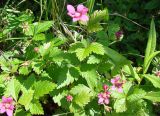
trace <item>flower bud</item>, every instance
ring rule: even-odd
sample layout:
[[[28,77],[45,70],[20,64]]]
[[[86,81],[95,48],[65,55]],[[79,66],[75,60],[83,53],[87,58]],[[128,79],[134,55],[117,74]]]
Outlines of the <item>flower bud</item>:
[[[67,101],[70,102],[74,99],[73,98],[71,95],[67,95],[66,98]]]

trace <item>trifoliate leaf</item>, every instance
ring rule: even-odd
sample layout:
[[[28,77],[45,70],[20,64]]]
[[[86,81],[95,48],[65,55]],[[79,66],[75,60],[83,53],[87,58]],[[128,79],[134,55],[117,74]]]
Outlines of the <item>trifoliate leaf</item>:
[[[34,90],[35,90],[34,94],[34,98],[38,99],[40,97],[44,96],[45,94],[49,94],[49,92],[53,90],[56,86],[57,85],[53,83],[48,81],[39,81],[35,83],[34,86]]]
[[[84,60],[86,58],[92,53],[103,55],[104,55],[104,51],[105,53],[103,46],[101,44],[94,42],[92,43],[85,48],[80,48],[76,49],[75,53],[76,51],[76,55],[80,61]]]

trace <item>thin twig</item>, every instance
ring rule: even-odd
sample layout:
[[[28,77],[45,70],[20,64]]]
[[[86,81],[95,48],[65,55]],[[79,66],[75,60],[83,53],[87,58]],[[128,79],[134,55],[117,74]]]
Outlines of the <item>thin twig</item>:
[[[140,27],[144,29],[149,30],[149,29],[145,27],[134,21],[122,15],[117,13],[112,13],[114,14],[110,14],[108,15],[114,16],[118,16],[123,18],[131,22]]]

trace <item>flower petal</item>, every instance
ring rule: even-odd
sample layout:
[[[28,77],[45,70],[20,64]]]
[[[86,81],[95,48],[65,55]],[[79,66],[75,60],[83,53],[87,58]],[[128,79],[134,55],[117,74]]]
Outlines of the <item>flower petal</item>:
[[[111,86],[112,91],[113,90],[116,90],[116,87],[115,86]]]
[[[80,3],[77,7],[77,11],[80,12],[82,12],[84,8],[85,7],[81,4]]]
[[[75,12],[75,8],[71,5],[67,5],[67,9],[69,13],[74,14]]]
[[[6,112],[8,116],[13,116],[13,110],[10,110],[8,108]]]
[[[82,19],[80,20],[85,22],[89,20],[89,17],[86,15],[82,15],[80,19]]]
[[[109,104],[109,99],[106,99],[104,100],[105,104]]]
[[[0,113],[4,113],[6,111],[5,107],[0,107]]]
[[[98,103],[99,104],[104,104],[103,101],[105,100],[103,98],[99,98]]]
[[[117,89],[119,93],[122,93],[123,91],[122,87],[121,87]]]
[[[79,20],[80,20],[79,16],[78,18],[73,18],[73,22],[75,22]]]

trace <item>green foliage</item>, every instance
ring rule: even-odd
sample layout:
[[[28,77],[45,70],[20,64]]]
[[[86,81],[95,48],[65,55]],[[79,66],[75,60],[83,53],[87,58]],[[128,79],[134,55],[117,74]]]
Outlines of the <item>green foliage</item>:
[[[45,94],[49,94],[49,92],[53,90],[56,86],[54,83],[47,81],[39,81],[35,83],[34,86],[34,91],[35,89],[34,94],[34,98],[37,99],[40,97],[44,96]]]
[[[108,20],[109,16],[108,11],[108,9],[103,9],[105,10],[97,10],[93,12],[95,13],[91,14],[90,19],[88,23],[88,27],[87,28],[90,33],[99,31],[103,29],[103,28],[100,24],[100,23],[103,19]]]
[[[94,42],[92,43],[85,48],[80,48],[76,49],[75,53],[76,51],[76,55],[80,61],[82,61],[86,58],[92,53],[99,54],[100,55],[104,55],[104,49],[102,45],[98,43]]]
[[[156,47],[156,34],[155,25],[153,19],[152,19],[150,27],[149,36],[147,44],[147,48],[146,49],[144,63],[143,68],[143,70],[144,68],[143,73],[146,73],[152,60],[156,55],[160,53],[160,51],[156,52],[154,52]]]
[[[38,1],[34,0],[35,1],[7,2],[4,6],[4,2],[0,3],[4,8],[0,9],[1,16],[0,29],[0,43],[2,44],[0,48],[0,96],[11,97],[15,100],[14,116],[19,116],[24,115],[28,116],[35,115],[68,115],[83,116],[90,115],[95,116],[99,115],[128,116],[151,116],[155,113],[160,101],[160,93],[159,64],[158,60],[160,51],[155,51],[160,49],[158,45],[160,42],[155,40],[160,37],[154,26],[160,24],[157,18],[159,0],[152,0],[148,2],[142,0],[140,6],[138,1],[101,1],[92,0],[84,1],[85,0],[74,1],[68,0],[67,4],[75,5],[74,8],[79,4],[87,5],[88,11],[87,15],[89,18],[88,22],[79,21],[70,24],[66,21],[70,20],[65,10],[66,2],[61,2],[57,0],[48,1],[42,0]],[[152,18],[151,22],[148,41],[145,53],[145,57],[141,55],[144,51],[146,32],[150,19],[145,17],[150,17],[150,13],[155,17],[155,25]],[[115,84],[110,80],[120,75],[120,82],[115,82]],[[120,87],[122,86],[123,92],[121,93],[117,91],[117,86]],[[109,104],[105,104],[105,99],[109,99]],[[107,85],[109,89],[105,90],[103,85]],[[103,104],[97,103],[103,98]],[[110,97],[106,98],[105,94],[110,94]],[[117,32],[122,32],[122,35],[117,35]],[[125,35],[121,42],[121,37],[117,37]],[[31,9],[24,12],[20,12],[26,9]],[[115,85],[116,91],[111,87]],[[152,66],[152,59],[154,62]],[[107,8],[109,8],[109,14]],[[34,17],[32,11],[34,12]],[[105,93],[107,91],[110,93]]]
[[[150,81],[153,85],[154,87],[159,88],[160,88],[160,79],[153,75],[145,74],[144,77]]]
[[[21,85],[19,81],[15,79],[12,79],[8,84],[7,89],[6,87],[5,95],[8,96],[12,96],[17,102],[18,97],[21,87]]]
[[[43,115],[44,113],[43,109],[39,101],[37,100],[33,101],[32,101],[29,107],[30,111],[32,114]]]

